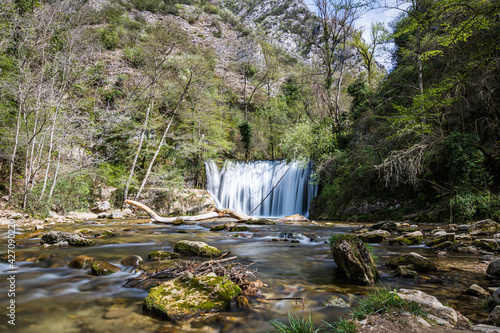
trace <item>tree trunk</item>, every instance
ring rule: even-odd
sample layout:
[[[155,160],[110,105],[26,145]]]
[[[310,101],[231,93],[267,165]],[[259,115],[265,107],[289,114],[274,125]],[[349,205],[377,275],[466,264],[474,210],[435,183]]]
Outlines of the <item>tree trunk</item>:
[[[139,145],[137,149],[129,175],[125,188],[124,193],[124,201],[126,201],[127,200],[130,183],[133,177],[134,172],[137,162],[139,156],[141,151],[144,139],[145,133],[147,129],[147,125],[150,113],[150,111],[152,108],[154,101],[153,99],[147,109],[146,117],[143,126],[143,131],[142,129]]]
[[[166,137],[172,122],[179,108],[182,103],[190,85],[193,77],[193,73],[191,71],[190,77],[179,100],[179,101],[174,110],[171,118],[165,131],[164,132],[153,157],[148,167],[148,169],[139,189],[135,197],[136,201],[138,199],[146,183],[151,171],[155,161],[159,153],[164,141]]]
[[[22,111],[22,102],[21,102],[18,108],[18,115],[16,125],[16,131],[14,144],[13,151],[10,162],[9,186],[9,191],[8,200],[10,203],[12,195],[13,177],[13,172],[17,150],[19,138],[20,124],[21,115]]]
[[[61,148],[59,147],[57,162],[52,185],[50,191],[48,200],[50,201],[52,197],[53,193],[56,183],[58,175],[60,163],[61,155]]]
[[[254,218],[247,215],[232,211],[233,210],[224,210],[193,216],[166,217],[162,217],[160,216],[150,208],[143,204],[139,202],[130,200],[126,200],[125,203],[136,207],[142,210],[148,214],[151,218],[151,222],[168,223],[172,223],[179,219],[190,222],[195,221],[199,221],[209,219],[219,218],[225,216],[227,216],[238,219],[240,221],[256,220]]]

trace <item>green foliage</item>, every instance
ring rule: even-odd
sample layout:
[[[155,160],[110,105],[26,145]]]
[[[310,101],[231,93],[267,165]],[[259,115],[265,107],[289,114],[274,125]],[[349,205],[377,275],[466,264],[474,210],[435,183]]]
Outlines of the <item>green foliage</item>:
[[[344,319],[346,318],[341,317],[338,322],[332,324],[330,323],[325,323],[327,326],[327,331],[339,333],[357,333],[356,326],[352,320]]]
[[[295,315],[288,313],[288,323],[285,323],[279,320],[273,320],[269,322],[274,328],[273,332],[284,333],[315,333],[319,332],[321,328],[315,329],[312,319],[312,311],[307,319],[302,316]]]
[[[37,0],[14,0],[15,5],[21,15],[22,14],[29,13],[34,11],[36,7],[40,7],[40,2]]]
[[[131,48],[126,48],[124,51],[124,59],[130,63],[133,67],[138,68],[144,65],[146,61],[143,48],[139,47],[133,47]]]
[[[248,158],[248,155],[252,145],[253,137],[252,126],[250,122],[246,121],[245,121],[238,126],[241,136],[241,140],[243,144],[243,146],[245,150],[245,157]]]
[[[500,198],[487,192],[472,193],[470,192],[462,192],[451,197],[449,204],[450,220],[455,223],[462,222],[470,222],[488,218],[497,219],[500,217],[499,209],[500,211]]]
[[[353,318],[357,320],[361,320],[374,313],[383,314],[391,311],[395,311],[399,313],[408,312],[413,315],[420,316],[425,316],[425,312],[422,310],[421,306],[417,303],[405,300],[398,296],[395,291],[391,291],[384,289],[377,289],[376,291],[360,301],[351,311]]]
[[[102,43],[104,47],[108,50],[113,50],[118,46],[119,42],[119,36],[117,31],[112,27],[107,27],[109,28],[102,28],[98,30],[98,33]]]
[[[454,132],[445,138],[444,144],[446,160],[446,165],[451,183],[455,186],[471,190],[478,190],[485,189],[491,183],[492,177],[486,169],[485,160],[485,156],[479,145],[479,141],[476,135]]]

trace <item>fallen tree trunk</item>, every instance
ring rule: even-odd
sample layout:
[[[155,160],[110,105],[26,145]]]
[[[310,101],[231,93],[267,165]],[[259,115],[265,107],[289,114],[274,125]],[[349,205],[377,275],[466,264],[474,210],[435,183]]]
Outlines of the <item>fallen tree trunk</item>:
[[[163,217],[160,216],[150,208],[143,204],[139,202],[131,200],[126,200],[125,203],[136,207],[146,212],[151,218],[151,222],[168,223],[172,223],[179,219],[190,222],[191,221],[198,221],[223,217],[225,216],[230,217],[243,221],[253,220],[256,219],[247,215],[232,211],[227,209],[194,216]]]

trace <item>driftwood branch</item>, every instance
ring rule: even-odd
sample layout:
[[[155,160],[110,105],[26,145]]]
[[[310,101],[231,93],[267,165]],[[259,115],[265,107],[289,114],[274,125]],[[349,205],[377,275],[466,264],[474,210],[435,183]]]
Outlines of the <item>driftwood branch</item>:
[[[160,216],[149,207],[139,202],[131,200],[126,200],[125,203],[136,207],[142,210],[148,214],[151,218],[151,222],[168,223],[172,223],[176,220],[181,219],[188,222],[205,220],[210,219],[218,218],[226,216],[234,218],[240,221],[244,221],[256,219],[244,214],[243,214],[227,209],[194,216],[163,217]]]

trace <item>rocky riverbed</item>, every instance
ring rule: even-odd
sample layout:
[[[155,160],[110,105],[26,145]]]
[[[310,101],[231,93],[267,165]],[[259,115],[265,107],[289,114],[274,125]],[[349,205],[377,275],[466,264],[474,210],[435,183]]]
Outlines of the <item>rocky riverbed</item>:
[[[496,240],[496,226],[490,221],[479,223],[490,227],[480,232],[478,226],[437,226],[390,222],[363,225],[337,222],[297,222],[284,220],[269,225],[236,224],[242,229],[233,229],[235,220],[222,219],[177,225],[151,224],[149,220],[132,218],[83,220],[67,218],[57,221],[26,221],[22,217],[14,221],[16,225],[17,308],[18,318],[17,326],[24,332],[43,330],[77,332],[83,330],[116,332],[130,329],[147,332],[204,331],[262,332],[273,330],[268,321],[272,319],[286,320],[287,312],[300,313],[312,311],[315,324],[320,327],[322,321],[333,322],[348,312],[348,308],[324,302],[334,295],[350,306],[355,306],[360,298],[380,288],[419,290],[436,297],[442,303],[460,312],[474,324],[495,324],[495,318],[489,316],[494,307],[492,302],[487,309],[488,299],[496,297],[495,290],[500,284],[491,263],[498,259],[498,249],[484,249],[482,240]],[[123,288],[125,281],[171,268],[182,261],[191,260],[202,262],[214,259],[174,250],[180,241],[192,242],[199,241],[237,258],[236,262],[256,270],[256,279],[261,281],[254,295],[245,297],[247,305],[238,304],[235,297],[216,312],[201,313],[171,322],[144,309],[144,305],[149,293],[148,288]],[[375,232],[383,239],[366,239],[380,276],[375,284],[361,285],[349,281],[333,260],[328,240],[333,234],[349,234],[368,237]],[[417,274],[403,275],[396,272],[398,267],[412,265],[406,263],[390,267],[388,263],[411,253],[421,255],[436,264],[436,270],[419,271],[414,265],[407,268]],[[84,246],[76,244],[42,248],[42,239],[53,239],[61,243],[66,232],[88,240]],[[382,332],[390,317],[371,317],[357,326],[362,330],[372,326],[375,332]],[[77,268],[69,263],[81,255],[91,259]],[[174,254],[167,257],[147,257],[156,250]],[[111,269],[106,264],[118,268],[111,274],[98,274],[99,270]],[[451,243],[438,248],[433,242],[440,238]],[[7,244],[8,229],[1,228],[2,243]],[[7,274],[9,259],[3,256],[3,273]],[[417,331],[443,329],[443,325],[429,328],[422,326]],[[402,320],[408,322],[408,318],[393,316],[394,320]],[[231,227],[213,228],[225,224]]]

